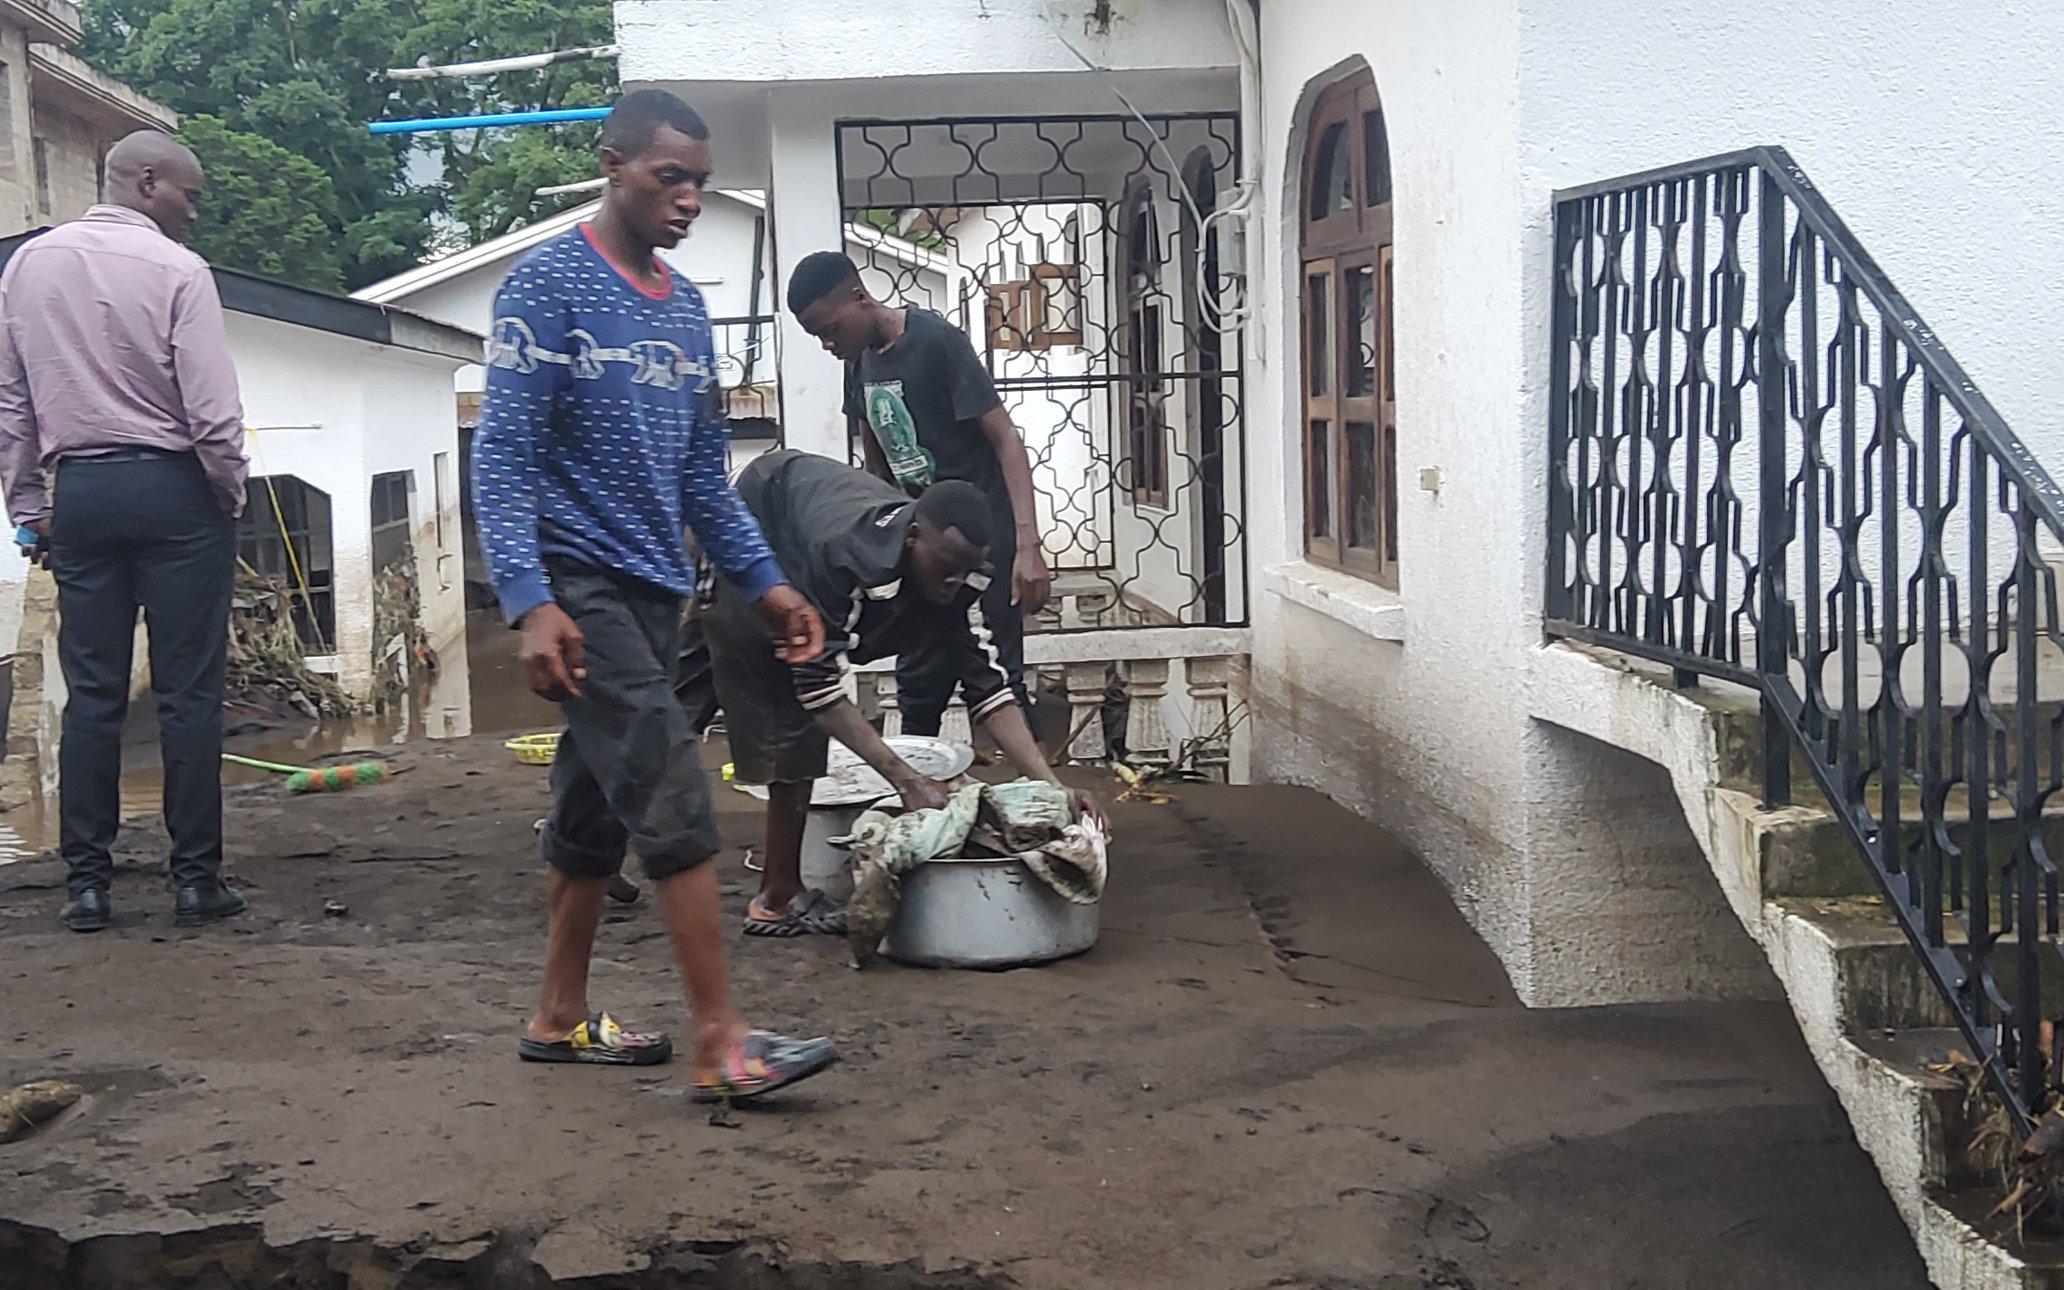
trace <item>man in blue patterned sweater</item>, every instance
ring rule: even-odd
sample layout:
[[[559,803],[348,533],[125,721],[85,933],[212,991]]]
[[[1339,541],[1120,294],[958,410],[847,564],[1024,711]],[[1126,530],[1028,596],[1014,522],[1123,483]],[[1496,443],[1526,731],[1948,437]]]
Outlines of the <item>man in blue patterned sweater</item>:
[[[710,327],[699,291],[659,262],[655,250],[679,244],[697,216],[712,164],[707,125],[675,95],[644,90],[621,98],[602,127],[600,158],[608,183],[596,218],[534,249],[509,273],[496,300],[482,423],[474,448],[475,503],[484,554],[507,622],[522,632],[521,656],[532,690],[560,704],[566,722],[550,778],[555,802],[540,839],[549,870],[550,920],[543,989],[519,1045],[526,1061],[644,1065],[672,1054],[665,1035],[630,1033],[588,1003],[587,970],[607,884],[634,847],[655,888],[690,996],[695,1030],[691,1075],[699,1099],[754,1097],[819,1072],[836,1059],[828,1040],[797,1041],[749,1029],[728,994],[714,865],[718,841],[695,732],[671,691],[683,602],[695,583],[682,536],[690,530],[710,562],[752,600],[784,660],[807,662],[823,652],[824,628],[809,604],[786,580],[756,524],[724,477],[727,428],[717,408]]]

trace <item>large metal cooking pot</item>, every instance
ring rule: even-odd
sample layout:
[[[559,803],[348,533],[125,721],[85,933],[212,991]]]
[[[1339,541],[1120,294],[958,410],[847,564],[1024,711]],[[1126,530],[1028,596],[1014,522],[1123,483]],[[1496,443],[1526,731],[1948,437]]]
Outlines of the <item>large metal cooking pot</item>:
[[[1057,894],[1015,856],[932,859],[902,877],[900,906],[881,944],[882,953],[900,962],[928,966],[1000,969],[1038,964],[1086,952],[1098,937],[1100,905],[1076,905]]]

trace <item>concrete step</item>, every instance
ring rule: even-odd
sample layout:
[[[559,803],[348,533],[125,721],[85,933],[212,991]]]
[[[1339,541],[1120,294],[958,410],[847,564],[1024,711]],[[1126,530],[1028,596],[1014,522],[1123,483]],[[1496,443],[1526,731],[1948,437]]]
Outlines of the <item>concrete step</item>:
[[[1557,724],[1647,757],[1667,770],[1726,901],[1769,961],[1812,1054],[1912,1233],[1934,1283],[1959,1290],[2064,1290],[2064,1263],[1983,1218],[2000,1194],[1975,1175],[1962,1149],[1974,1129],[1960,1084],[1926,1067],[1959,1041],[1947,1009],[1831,815],[1811,800],[1809,775],[1796,771],[1800,805],[1765,810],[1758,803],[1762,735],[1755,693],[1719,683],[1677,688],[1664,668],[1601,651],[1556,645],[1542,654],[1536,710]],[[1559,704],[1556,691],[1589,694],[1604,687],[1582,705]],[[2064,977],[2064,956],[2048,954],[2044,970]]]
[[[1968,1046],[1955,1029],[1928,1028],[1857,1037],[1852,1041],[1862,1063],[1871,1071],[1867,1083],[1895,1102],[1907,1104],[1919,1132],[1932,1143],[1928,1154],[1937,1164],[1938,1174],[1927,1181],[1923,1194],[1924,1228],[1940,1243],[1961,1249],[1982,1274],[1968,1284],[2034,1287],[2064,1287],[2064,1242],[2017,1233],[2010,1220],[1991,1216],[2005,1193],[1999,1179],[1976,1162],[1968,1149],[1984,1118],[1983,1104],[1969,1098],[1964,1080],[1941,1071],[1953,1051],[1969,1056]]]
[[[1850,1034],[1954,1025],[1951,1015],[1881,897],[1788,897],[1773,902],[1776,909],[1819,930],[1829,943],[1838,971],[1841,1015]],[[2019,992],[2013,953],[2018,942],[2009,936],[1996,944],[1992,964],[1998,987],[2011,1004]],[[2048,952],[2038,955],[2041,984],[2047,997],[2064,997],[2064,955]],[[1953,922],[1944,928],[1950,945],[1962,944],[1965,938]]]
[[[1871,1154],[1937,1285],[1965,1290],[2064,1290],[2064,1262],[2045,1247],[2020,1247],[1998,1221],[1983,1220],[2001,1193],[1976,1173],[1963,1151],[1973,1129],[1960,1082],[1926,1068],[1963,1042],[1926,982],[1881,903],[1849,899],[1805,899],[1770,902],[1755,929],[1783,985],[1809,1047],[1845,1109],[1858,1142]]]
[[[1769,898],[1876,895],[1880,889],[1846,831],[1828,810],[1814,807],[1802,807],[1773,816],[1761,836],[1760,872],[1764,894]],[[2011,825],[1993,813],[1987,830],[1986,847],[1995,876],[2011,858],[2014,840]],[[1920,804],[1917,790],[1902,795],[1901,822],[1902,854],[1918,857],[1923,831],[1917,820]],[[1950,841],[1961,849],[1970,847],[1968,803],[1953,797],[1949,803]],[[2052,854],[2064,854],[2064,806],[2053,806],[2046,815],[2044,839]],[[1995,811],[2007,809],[2003,803],[1995,803]]]
[[[1836,1013],[1845,1034],[1872,1034],[1914,1028],[1953,1028],[1954,1019],[1880,897],[1812,897],[1781,899],[1773,902],[1781,915],[1810,925],[1826,942],[1837,991]]]
[[[1972,1162],[1966,1149],[1977,1127],[1964,1080],[1939,1068],[1949,1065],[1953,1052],[1969,1058],[1971,1046],[1954,1026],[1878,1030],[1852,1035],[1850,1040],[1860,1052],[1913,1086],[1913,1096],[1924,1105],[1923,1119],[1942,1144],[1940,1174],[1928,1182],[1941,1193],[1991,1189],[1994,1205],[2000,1196],[1997,1189]]]
[[[1760,795],[1763,787],[1763,744],[1760,696],[1751,688],[1703,677],[1696,685],[1678,686],[1662,665],[1585,646],[1587,655],[1696,703],[1707,712],[1717,755],[1719,786]],[[2029,710],[2039,726],[2040,742],[2047,750],[2049,725],[2064,711],[2064,657],[2058,666],[2044,674],[2042,696]],[[1794,746],[1790,757],[1795,801],[1803,804],[1825,806],[1803,752]],[[2015,747],[2017,725],[2022,709],[2010,691],[1992,694],[1992,713],[2008,726],[2008,749]],[[1951,736],[1951,717],[1945,714],[1942,736],[1946,742]],[[1952,703],[1962,701],[1962,691],[1947,696]],[[1866,697],[1876,701],[1874,689]]]

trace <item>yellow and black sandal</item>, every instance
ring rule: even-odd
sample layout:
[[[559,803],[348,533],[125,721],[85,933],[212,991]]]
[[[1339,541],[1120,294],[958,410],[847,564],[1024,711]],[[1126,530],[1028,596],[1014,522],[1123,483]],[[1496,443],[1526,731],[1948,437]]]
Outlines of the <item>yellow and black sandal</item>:
[[[518,1045],[521,1060],[533,1062],[643,1066],[665,1062],[672,1054],[672,1042],[665,1034],[624,1031],[607,1013],[599,1013],[577,1026],[564,1040],[549,1042],[523,1037]]]

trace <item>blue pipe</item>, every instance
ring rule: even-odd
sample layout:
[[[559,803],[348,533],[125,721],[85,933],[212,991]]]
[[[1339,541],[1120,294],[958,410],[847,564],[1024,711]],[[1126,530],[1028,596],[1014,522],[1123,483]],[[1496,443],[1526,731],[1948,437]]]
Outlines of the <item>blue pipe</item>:
[[[370,122],[368,129],[375,135],[400,134],[490,127],[540,125],[600,119],[606,117],[611,109],[606,107],[582,108],[513,112],[461,117]]]

